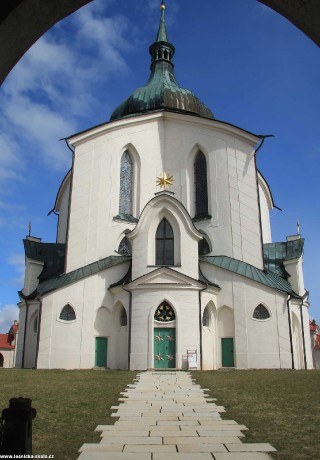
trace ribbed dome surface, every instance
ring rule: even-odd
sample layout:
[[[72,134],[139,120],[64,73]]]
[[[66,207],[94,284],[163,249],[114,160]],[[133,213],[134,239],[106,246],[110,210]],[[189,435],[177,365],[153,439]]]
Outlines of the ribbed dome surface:
[[[137,89],[121,104],[115,109],[111,116],[110,120],[117,120],[125,117],[162,109],[184,112],[207,118],[213,119],[214,116],[210,109],[204,104],[189,90],[180,87],[174,76],[172,59],[175,51],[174,46],[168,41],[165,24],[163,10],[157,38],[154,44],[150,46],[149,51],[152,57],[151,72],[149,80],[145,86]]]
[[[172,72],[163,65],[161,69],[157,69],[151,77],[146,86],[137,89],[120,105],[115,110],[111,116],[111,120],[122,118],[127,116],[160,109],[167,109],[192,113],[205,118],[214,118],[211,110],[196,97],[190,90],[182,88],[179,86]]]

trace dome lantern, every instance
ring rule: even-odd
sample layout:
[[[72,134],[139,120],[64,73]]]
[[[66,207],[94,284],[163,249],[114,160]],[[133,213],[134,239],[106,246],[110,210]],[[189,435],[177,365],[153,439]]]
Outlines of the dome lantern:
[[[161,3],[161,14],[159,28],[155,42],[150,46],[149,51],[151,58],[151,75],[146,85],[137,89],[121,104],[115,109],[110,118],[111,121],[121,119],[130,116],[134,116],[160,110],[167,110],[191,114],[202,117],[213,119],[214,116],[210,109],[197,98],[190,90],[180,87],[174,75],[174,66],[172,61],[175,51],[175,47],[169,42],[167,34],[164,14],[165,8],[164,3]]]

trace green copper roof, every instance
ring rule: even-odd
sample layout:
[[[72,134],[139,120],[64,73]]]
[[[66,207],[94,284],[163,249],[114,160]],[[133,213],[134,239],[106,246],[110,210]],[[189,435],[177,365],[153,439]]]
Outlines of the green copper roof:
[[[131,257],[123,256],[110,256],[103,259],[92,263],[68,273],[66,273],[58,277],[51,278],[40,283],[37,289],[38,294],[42,295],[48,292],[61,288],[63,288],[71,284],[87,277],[95,274],[101,271],[112,267],[116,265],[131,261]]]
[[[39,277],[40,281],[49,278],[53,276],[58,276],[63,272],[64,268],[65,254],[65,244],[53,243],[44,243],[37,241],[26,239],[23,240],[25,252],[26,257],[33,260],[39,261],[44,263],[43,269]]]
[[[77,269],[68,273],[64,273],[59,276],[55,274],[44,279],[43,271],[39,277],[40,281],[38,286],[34,292],[27,296],[28,299],[32,299],[36,297],[58,289],[63,288],[73,283],[100,272],[101,271],[126,262],[131,262],[131,257],[123,256],[110,256]],[[22,298],[26,298],[20,290],[18,295]],[[60,272],[63,268],[63,264],[61,265],[62,258],[60,260]],[[57,244],[53,244],[51,245],[61,246]],[[35,260],[42,260],[40,259],[32,258]],[[48,271],[46,275],[50,275]]]
[[[200,257],[200,261],[207,262],[212,265],[222,268],[250,279],[287,294],[290,294],[296,297],[300,297],[292,290],[291,284],[286,280],[282,278],[275,273],[269,270],[262,270],[247,263],[242,261],[231,258],[227,256],[204,256]]]
[[[167,34],[165,21],[164,16],[164,8],[161,8],[161,16],[160,23],[156,40],[156,42],[169,42]]]
[[[164,9],[162,9],[160,23],[156,41],[150,46],[149,51],[151,58],[151,75],[146,85],[137,89],[121,104],[115,109],[111,116],[110,120],[116,120],[126,117],[164,109],[176,111],[213,119],[214,116],[210,109],[197,98],[190,90],[180,87],[174,76],[174,66],[172,62],[175,50],[174,46],[168,41],[164,16]]]
[[[282,262],[286,261],[299,258],[303,255],[304,239],[300,238],[295,240],[286,242],[268,243],[263,245],[264,261],[266,268],[276,273],[285,278],[289,277]]]

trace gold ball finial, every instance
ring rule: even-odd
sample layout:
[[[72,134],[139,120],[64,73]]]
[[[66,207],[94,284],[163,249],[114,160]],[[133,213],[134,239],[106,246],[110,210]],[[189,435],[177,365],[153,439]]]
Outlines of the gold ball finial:
[[[161,3],[160,8],[161,11],[164,11],[165,9],[166,8],[164,3]]]

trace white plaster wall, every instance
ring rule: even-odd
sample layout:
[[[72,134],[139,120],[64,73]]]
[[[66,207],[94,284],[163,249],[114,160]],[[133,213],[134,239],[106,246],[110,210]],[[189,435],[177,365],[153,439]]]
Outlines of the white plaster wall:
[[[306,356],[307,368],[309,369],[314,369],[312,350],[311,337],[310,333],[309,320],[310,319],[309,314],[308,304],[304,304],[302,307],[303,323],[304,332],[305,340]]]
[[[156,178],[164,170],[174,175],[174,184],[170,189],[192,215],[194,211],[193,174],[190,170],[194,153],[200,146],[206,155],[208,163],[209,206],[213,219],[204,226],[214,243],[214,252],[239,258],[257,266],[262,267],[260,226],[257,197],[257,189],[253,151],[257,138],[229,125],[196,117],[167,113],[163,112],[110,123],[74,137],[71,141],[75,146],[75,155],[67,265],[67,272],[111,254],[115,248],[115,242],[119,236],[131,224],[114,222],[112,218],[118,214],[119,200],[119,176],[121,155],[127,147],[133,153],[133,157],[138,159],[137,166],[140,170],[140,181],[136,198],[135,214],[138,218],[141,211],[158,190],[156,186]]]
[[[233,139],[229,141],[228,150],[228,177],[230,193],[230,200],[231,222],[233,245],[233,252],[232,257],[242,260],[259,268],[263,268],[261,237],[260,216],[258,202],[258,195],[254,157],[252,146],[238,139]]]
[[[39,283],[38,277],[42,271],[44,265],[43,262],[40,262],[32,260],[26,257],[25,277],[24,281],[23,294],[27,296],[33,292],[37,287]]]
[[[164,194],[156,197],[146,206],[143,212],[139,223],[136,229],[132,234],[128,234],[128,238],[132,241],[132,252],[133,256],[132,275],[134,279],[154,270],[155,266],[155,237],[158,226],[164,217],[167,219],[172,228],[174,236],[174,269],[179,272],[196,279],[198,278],[198,241],[203,237],[196,230],[187,214],[180,204],[169,195]]]
[[[25,324],[25,320],[26,308],[25,303],[20,301],[18,305],[19,309],[19,332],[16,341],[16,348],[15,367],[18,368],[22,368],[23,343]]]
[[[58,290],[43,297],[41,327],[41,337],[38,360],[38,368],[63,368],[67,369],[80,368],[86,369],[94,367],[95,355],[95,336],[108,336],[108,347],[112,344],[114,330],[112,324],[106,324],[106,331],[97,331],[97,312],[100,307],[106,307],[110,313],[110,320],[112,320],[112,313],[115,299],[107,287],[120,280],[128,270],[128,264],[122,264],[106,270],[97,274]],[[68,303],[76,310],[76,321],[66,323],[58,319],[61,309]],[[113,357],[108,352],[108,360],[112,363]]]
[[[307,366],[307,369],[313,369],[313,364],[311,342],[310,332],[309,325],[309,319],[308,304],[304,304],[301,306],[301,301],[297,300],[292,300],[290,304],[292,327],[293,343],[294,361],[294,365],[295,369],[303,369]],[[303,323],[301,323],[301,309],[302,307],[302,317]],[[305,365],[305,357],[306,359],[306,366]]]
[[[286,261],[284,261],[284,265],[286,270],[289,274],[290,276],[289,280],[293,290],[299,295],[302,296],[305,294],[305,290],[303,272],[303,260],[301,256],[299,259],[295,259]]]
[[[218,330],[217,323],[217,313],[216,308],[211,295],[211,299],[206,304],[202,303],[202,321],[203,319],[203,314],[206,307],[209,315],[209,325],[207,326],[202,325],[202,370],[211,370],[217,368],[217,356],[218,338],[217,334]],[[206,295],[206,300],[208,299],[208,295]]]
[[[70,191],[70,186],[71,176],[69,175],[64,182],[61,187],[59,198],[56,204],[55,211],[59,212],[58,224],[57,233],[57,243],[66,243],[67,232],[68,214],[69,203]]]
[[[239,368],[291,368],[290,339],[286,303],[287,296],[266,286],[209,264],[202,264],[201,267],[204,275],[211,281],[219,285],[222,289],[217,296],[218,336],[219,337],[217,362],[219,367],[221,366],[221,337],[232,337],[232,320],[226,322],[231,327],[226,331],[219,319],[220,308],[228,307],[233,312],[234,324],[235,366]],[[253,310],[260,303],[264,304],[271,313],[271,318],[265,321],[257,321],[252,318]]]
[[[0,348],[0,354],[2,354],[3,358],[3,368],[12,368],[14,365],[14,354],[15,350],[13,349],[8,349]]]
[[[264,192],[264,189],[259,184],[259,191],[260,203],[261,215],[262,235],[263,243],[271,243],[272,241],[271,232],[270,219],[270,215],[269,202],[267,197]]]
[[[39,311],[40,305],[39,301],[28,301],[28,315],[26,333],[26,337],[24,340],[25,333],[26,315],[26,311],[27,311],[25,302],[20,302],[18,306],[19,306],[19,330],[16,347],[15,367],[19,368],[23,367],[27,368],[31,368],[35,367],[36,363],[37,332],[36,334],[33,328],[33,324],[35,317]],[[23,360],[23,349],[25,343],[24,363]]]
[[[39,301],[29,301],[28,317],[27,326],[27,332],[25,344],[25,349],[24,368],[36,368],[36,358],[37,336],[37,331],[34,330],[34,321],[38,315],[39,309]]]

